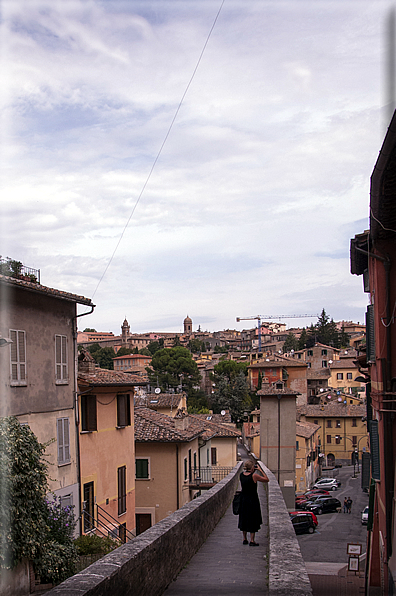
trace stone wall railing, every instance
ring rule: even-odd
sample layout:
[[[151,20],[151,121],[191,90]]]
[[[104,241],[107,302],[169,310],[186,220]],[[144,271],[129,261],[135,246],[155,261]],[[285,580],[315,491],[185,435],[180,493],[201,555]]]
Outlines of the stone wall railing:
[[[312,596],[312,589],[296,535],[289,516],[281,490],[275,476],[260,460],[258,464],[267,475],[269,479],[267,486],[268,494],[269,553],[269,596]]]
[[[228,508],[237,487],[242,462],[239,462],[229,475],[204,494],[184,506],[129,542],[121,546],[101,559],[48,592],[48,596],[106,596],[128,594],[135,596],[160,596],[206,540]]]

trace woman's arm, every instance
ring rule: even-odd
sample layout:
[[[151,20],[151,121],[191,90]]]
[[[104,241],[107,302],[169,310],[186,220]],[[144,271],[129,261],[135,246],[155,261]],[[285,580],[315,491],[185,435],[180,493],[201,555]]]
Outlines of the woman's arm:
[[[253,475],[253,479],[256,483],[257,481],[264,482],[269,482],[269,479],[265,473],[260,471],[260,472],[256,470]]]

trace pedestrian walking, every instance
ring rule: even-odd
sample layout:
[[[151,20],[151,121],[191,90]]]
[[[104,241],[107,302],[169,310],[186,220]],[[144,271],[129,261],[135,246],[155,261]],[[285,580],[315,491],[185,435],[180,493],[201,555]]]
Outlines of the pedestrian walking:
[[[347,502],[348,513],[350,514],[351,513],[351,509],[353,501],[352,501],[351,497],[348,497]]]
[[[348,513],[348,502],[347,497],[344,498],[343,509],[343,513]]]

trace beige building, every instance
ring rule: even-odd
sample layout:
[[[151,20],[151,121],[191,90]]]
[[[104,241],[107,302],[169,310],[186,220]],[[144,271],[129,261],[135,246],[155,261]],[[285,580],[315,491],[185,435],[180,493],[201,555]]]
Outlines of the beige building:
[[[351,393],[356,394],[360,392],[365,393],[365,384],[354,380],[360,375],[357,365],[355,363],[356,358],[342,357],[334,362],[329,366],[330,376],[328,383],[330,386],[344,393]]]
[[[94,306],[89,298],[53,289],[40,284],[0,275],[0,336],[10,342],[0,348],[1,392],[0,416],[17,416],[21,424],[28,424],[41,443],[49,443],[46,452],[49,465],[49,487],[62,501],[64,505],[74,505],[77,519],[80,513],[77,436],[76,429],[75,395],[77,391],[77,382],[75,362],[77,351],[76,341],[77,325],[77,304],[92,308],[86,314],[92,311]]]
[[[362,452],[369,451],[369,445],[366,418],[366,405],[356,405],[331,401],[326,404],[299,406],[297,412],[299,421],[307,421],[320,426],[318,441],[320,446],[321,461],[324,466],[333,466],[337,463],[352,464],[352,454],[357,450],[360,461]]]
[[[131,374],[97,368],[91,355],[85,351],[79,354],[78,386],[79,390],[79,421],[81,488],[81,495],[83,514],[83,533],[95,532],[99,535],[111,535],[124,542],[132,538],[135,533],[135,460],[134,437],[134,412],[133,403],[135,384],[139,384],[140,378]]]
[[[161,414],[167,415],[173,417],[181,410],[187,412],[187,396],[185,392],[179,393],[151,393],[135,399],[135,406],[143,406],[156,411]]]
[[[296,421],[296,478],[295,482],[296,492],[300,493],[304,492],[310,488],[316,480],[319,475],[319,435],[320,425],[307,422],[300,422]]]
[[[130,372],[134,374],[138,375],[142,377],[147,377],[147,373],[146,368],[150,365],[151,361],[151,357],[149,356],[138,354],[131,354],[113,358],[114,371]]]

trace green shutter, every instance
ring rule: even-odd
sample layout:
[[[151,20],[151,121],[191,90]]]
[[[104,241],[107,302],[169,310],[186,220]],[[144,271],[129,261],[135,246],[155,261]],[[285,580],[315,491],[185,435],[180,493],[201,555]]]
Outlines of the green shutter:
[[[136,478],[141,479],[147,479],[149,478],[148,469],[148,459],[136,459]]]
[[[372,419],[369,423],[370,445],[371,452],[372,474],[372,478],[375,480],[380,481],[380,457],[379,442],[378,425],[378,421]]]
[[[368,363],[375,363],[375,339],[374,316],[374,305],[370,305],[367,307],[366,318],[366,341],[367,347],[366,358]]]

